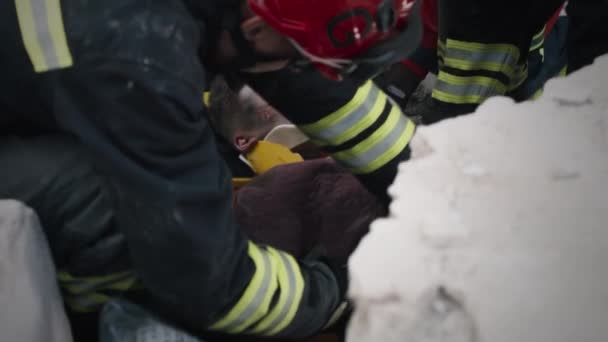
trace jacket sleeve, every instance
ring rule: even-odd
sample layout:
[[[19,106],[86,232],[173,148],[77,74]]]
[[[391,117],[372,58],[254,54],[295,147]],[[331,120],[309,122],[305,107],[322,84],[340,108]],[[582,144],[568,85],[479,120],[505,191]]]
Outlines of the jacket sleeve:
[[[287,253],[249,241],[235,221],[231,208],[230,174],[218,153],[204,113],[201,97],[204,86],[204,71],[198,59],[198,29],[186,15],[177,15],[166,8],[155,14],[150,11],[119,17],[120,32],[109,33],[104,39],[89,39],[86,49],[74,43],[75,64],[70,68],[41,75],[49,92],[45,95],[60,127],[83,142],[97,156],[98,166],[112,180],[120,227],[126,236],[135,272],[151,295],[156,310],[194,331],[212,330],[225,333],[296,337],[309,335],[320,330],[339,306],[344,290],[328,266],[319,262],[299,262]]]
[[[387,188],[393,182],[399,163],[410,158],[409,143],[415,131],[415,124],[403,114],[399,106],[393,101],[371,80],[361,85],[348,79],[338,82],[328,80],[314,70],[297,71],[286,69],[277,72],[246,76],[248,83],[311,138],[335,159],[357,176],[368,189],[382,200],[388,202]]]
[[[529,69],[529,56],[536,55],[541,56],[545,24],[560,4],[560,0],[554,1],[550,4],[519,1],[492,7],[482,0],[468,0],[456,3],[445,0],[438,0],[439,19],[437,55],[438,59],[438,67],[437,82],[432,93],[432,102],[419,107],[416,114],[423,117],[425,123],[432,123],[447,118],[472,112],[477,106],[490,97],[500,95],[507,95],[517,100],[523,100],[529,97],[525,92],[527,80],[533,70]],[[463,22],[475,22],[475,25],[462,25]],[[520,13],[527,13],[524,18]]]

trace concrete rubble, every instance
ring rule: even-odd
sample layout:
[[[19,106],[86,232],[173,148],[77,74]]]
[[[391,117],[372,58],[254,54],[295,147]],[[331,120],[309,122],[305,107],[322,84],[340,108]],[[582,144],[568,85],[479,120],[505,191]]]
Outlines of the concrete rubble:
[[[23,203],[12,200],[0,200],[0,342],[72,342],[72,337],[59,290],[56,280],[56,273],[49,248],[36,214]]]
[[[349,342],[383,341],[434,342],[608,342],[608,55],[597,59],[595,64],[564,78],[550,80],[540,100],[518,104],[504,97],[490,99],[473,114],[419,129],[415,147],[416,159],[400,165],[400,172],[390,192],[394,199],[389,217],[376,221],[350,260],[351,280],[350,295],[357,307],[346,336]]]

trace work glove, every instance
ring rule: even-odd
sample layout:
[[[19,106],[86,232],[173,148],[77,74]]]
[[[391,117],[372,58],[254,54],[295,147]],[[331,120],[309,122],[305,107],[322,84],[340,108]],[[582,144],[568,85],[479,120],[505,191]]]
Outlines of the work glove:
[[[332,272],[337,282],[340,295],[340,302],[324,327],[323,330],[328,332],[337,334],[343,341],[346,325],[352,313],[353,309],[352,304],[347,297],[348,283],[348,271],[347,260],[336,260],[328,257],[324,247],[320,245],[317,245],[301,260],[306,263],[320,262],[328,267]]]
[[[401,63],[396,63],[390,67],[387,71],[381,74],[374,79],[377,85],[387,93],[402,109],[405,108],[409,100],[414,92],[420,84],[422,80],[418,75],[413,72],[405,65]]]

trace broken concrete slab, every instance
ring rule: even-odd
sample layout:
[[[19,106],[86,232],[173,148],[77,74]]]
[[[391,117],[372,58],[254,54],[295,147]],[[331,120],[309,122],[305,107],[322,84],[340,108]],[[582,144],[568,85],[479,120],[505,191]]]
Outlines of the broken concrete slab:
[[[351,282],[349,293],[357,306],[348,330],[348,341],[475,342],[605,342],[608,337],[608,57],[603,56],[595,64],[564,78],[550,80],[540,100],[518,104],[506,98],[491,98],[473,114],[421,128],[417,134],[425,150],[413,160],[401,165],[399,174],[390,192],[394,199],[389,217],[376,221],[350,260]]]
[[[0,341],[55,342],[72,342],[72,337],[59,290],[57,285],[55,269],[51,257],[50,251],[36,215],[30,208],[19,202],[11,200],[0,200]]]

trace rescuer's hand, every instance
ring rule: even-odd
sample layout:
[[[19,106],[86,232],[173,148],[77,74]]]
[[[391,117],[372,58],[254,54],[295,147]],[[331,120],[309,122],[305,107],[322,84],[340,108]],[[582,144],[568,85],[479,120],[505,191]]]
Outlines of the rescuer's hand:
[[[327,257],[327,254],[322,246],[318,245],[309,252],[304,258],[304,262],[311,262],[309,263],[319,262],[328,267],[332,272],[337,282],[340,293],[340,302],[325,326],[323,330],[336,328],[341,331],[344,327],[343,323],[347,322],[352,312],[352,306],[347,297],[348,283],[348,273],[347,260],[335,260]]]
[[[408,67],[401,63],[396,63],[390,67],[387,71],[381,74],[374,79],[378,86],[384,90],[401,108],[405,108],[410,98],[422,80],[418,75],[411,71]]]

